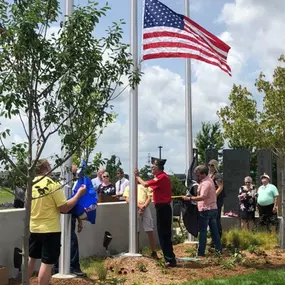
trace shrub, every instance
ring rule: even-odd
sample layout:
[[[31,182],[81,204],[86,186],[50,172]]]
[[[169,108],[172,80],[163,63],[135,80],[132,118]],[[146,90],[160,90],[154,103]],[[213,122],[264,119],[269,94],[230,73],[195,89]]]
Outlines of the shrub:
[[[251,250],[258,247],[264,250],[266,250],[273,249],[278,243],[278,238],[277,234],[260,231],[261,232],[251,232],[244,230],[234,229],[229,230],[231,231],[225,232],[223,233],[222,240],[222,245],[227,248],[233,250],[237,249],[242,250],[246,250],[250,249]]]
[[[95,269],[97,276],[98,274],[98,279],[101,281],[105,281],[107,277],[107,271],[108,271],[103,262],[102,263],[98,263],[95,265]]]

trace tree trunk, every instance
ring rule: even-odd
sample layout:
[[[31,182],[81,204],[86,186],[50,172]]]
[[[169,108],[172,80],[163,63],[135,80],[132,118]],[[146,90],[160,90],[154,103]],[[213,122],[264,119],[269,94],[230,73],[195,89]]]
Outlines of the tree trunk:
[[[282,205],[282,216],[280,228],[280,244],[281,248],[285,248],[285,227],[284,223],[285,219],[285,154],[283,154],[281,158],[281,189]]]
[[[32,178],[29,177],[27,184],[26,199],[25,211],[24,228],[23,244],[22,249],[23,256],[22,259],[22,285],[28,285],[30,284],[29,279],[28,265],[29,251],[29,245],[30,225],[31,204],[32,192]]]

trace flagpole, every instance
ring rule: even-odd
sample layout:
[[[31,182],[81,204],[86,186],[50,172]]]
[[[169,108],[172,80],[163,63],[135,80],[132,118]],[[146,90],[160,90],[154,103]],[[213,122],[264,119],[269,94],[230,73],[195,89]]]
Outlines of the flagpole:
[[[138,246],[137,223],[137,183],[136,178],[134,174],[134,169],[138,167],[138,86],[136,86],[130,90],[130,97],[129,102],[130,106],[129,125],[129,153],[130,157],[129,161],[130,165],[129,169],[130,175],[129,185],[130,189],[129,198],[130,203],[129,204],[129,252],[125,255],[132,256],[140,256],[138,253]],[[137,8],[138,10],[137,0],[131,0],[131,10],[130,33],[131,31],[130,40],[130,46],[132,57],[133,64],[132,69],[133,73],[134,72],[138,71],[139,66],[138,61],[138,15]]]
[[[70,273],[70,259],[71,237],[71,215],[66,215],[61,215],[61,227],[62,231],[61,236],[61,252],[59,260],[59,273],[54,275],[53,277],[58,278],[72,278],[76,276],[71,274]],[[71,171],[72,165],[72,157],[70,157],[64,164],[62,168],[62,172],[63,182],[65,186],[64,191],[66,197],[71,197],[72,181],[72,175]],[[65,0],[65,21],[67,21],[67,18],[72,15],[73,12],[74,0]],[[66,149],[64,148],[62,152],[62,157],[66,157]],[[70,119],[69,118],[65,124],[70,125]]]
[[[185,110],[186,132],[186,169],[188,169],[191,164],[193,157],[193,147],[192,126],[192,108],[191,87],[191,59],[186,59],[185,68]],[[190,17],[190,12],[189,8],[190,8],[189,0],[185,0],[185,16]],[[188,234],[188,242],[194,242],[194,237],[190,234]]]

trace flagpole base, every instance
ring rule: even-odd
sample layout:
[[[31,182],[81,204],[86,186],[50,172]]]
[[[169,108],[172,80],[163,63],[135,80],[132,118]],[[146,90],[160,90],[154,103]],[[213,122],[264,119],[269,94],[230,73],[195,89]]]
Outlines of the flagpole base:
[[[64,274],[58,273],[53,275],[52,274],[52,278],[59,279],[71,279],[76,277],[76,275],[72,274]]]
[[[123,255],[123,256],[128,257],[142,257],[142,254],[136,253],[126,253],[124,254]]]
[[[185,242],[184,240],[184,244],[193,244],[197,245],[200,243],[197,241],[186,240]]]
[[[193,244],[198,245],[199,242],[197,240],[196,242],[194,236],[192,236],[192,235],[188,233],[188,239],[183,242],[186,244]]]

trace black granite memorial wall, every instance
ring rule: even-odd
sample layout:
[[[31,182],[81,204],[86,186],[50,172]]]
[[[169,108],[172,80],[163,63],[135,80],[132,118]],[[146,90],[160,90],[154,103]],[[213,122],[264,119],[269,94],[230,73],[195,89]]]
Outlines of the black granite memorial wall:
[[[272,179],[272,154],[271,150],[262,149],[257,151],[258,170],[257,173],[258,177],[257,178],[257,185],[260,186],[261,184],[260,176],[265,173],[269,175]]]
[[[250,150],[237,149],[235,150],[223,150],[223,176],[225,193],[226,195],[224,205],[224,212],[232,211],[238,214],[238,191],[240,187],[244,184],[244,178],[249,175],[250,171]]]
[[[208,162],[213,159],[217,160],[218,162],[218,151],[214,149],[207,149],[205,152],[205,157],[206,161],[205,162],[207,166],[208,164]]]

